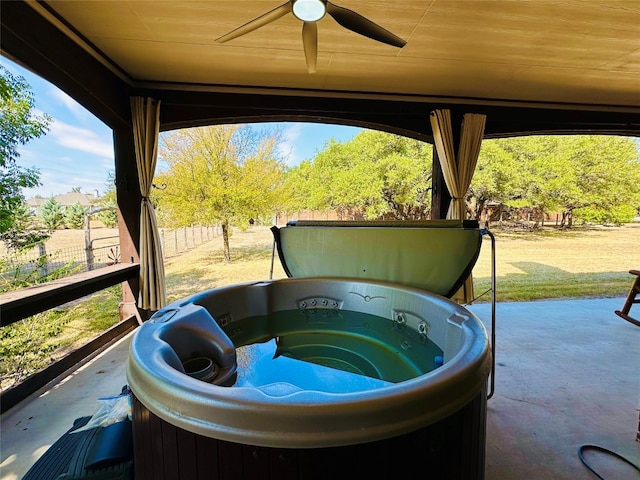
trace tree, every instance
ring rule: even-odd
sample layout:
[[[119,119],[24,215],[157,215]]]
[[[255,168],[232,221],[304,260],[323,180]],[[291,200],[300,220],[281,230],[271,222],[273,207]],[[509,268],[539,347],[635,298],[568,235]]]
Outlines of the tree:
[[[51,230],[55,230],[64,224],[65,216],[63,207],[56,201],[54,197],[51,197],[42,205],[40,217],[45,226]]]
[[[409,138],[377,131],[362,131],[348,142],[340,143],[331,139],[312,161],[305,161],[288,173],[286,183],[289,192],[297,192],[289,194],[290,210],[303,208],[336,210],[341,215],[362,215],[370,219],[389,217],[396,219],[425,219],[430,208],[431,170],[431,145]]]
[[[571,160],[575,168],[576,189],[581,195],[574,197],[565,198],[565,208],[578,218],[586,222],[622,224],[631,222],[637,213],[640,206],[640,153],[639,146],[635,139],[615,136],[579,136],[572,139],[572,145],[565,143],[565,147],[575,152]]]
[[[558,152],[558,137],[546,136],[529,136],[513,138],[490,140],[483,143],[477,167],[470,187],[471,196],[466,199],[475,207],[478,216],[487,200],[499,201],[511,207],[531,209],[537,221],[543,218],[544,212],[560,209],[563,190],[571,185],[571,170],[566,161]]]
[[[472,217],[479,218],[487,202],[492,201],[508,203],[511,198],[512,182],[518,174],[517,163],[513,155],[496,140],[487,140],[483,142],[480,154],[466,200],[472,212]]]
[[[574,215],[584,221],[623,223],[631,221],[640,202],[640,164],[637,144],[633,139],[624,137],[589,135],[567,136],[533,136],[483,141],[477,168],[473,178],[468,198],[480,212],[486,201],[493,200],[515,208],[531,208],[535,221],[543,221],[546,212],[563,211],[563,224],[571,222]]]
[[[11,239],[20,237],[20,228],[24,227],[24,223],[17,217],[22,214],[20,209],[24,201],[22,189],[34,187],[39,185],[39,173],[37,169],[19,166],[16,161],[19,157],[18,147],[46,133],[51,119],[48,115],[37,115],[33,112],[35,104],[33,95],[27,82],[21,77],[15,77],[4,67],[0,65],[0,238],[9,244],[16,243]]]
[[[171,132],[162,136],[159,151],[161,159],[167,163],[169,169],[156,176],[155,184],[164,186],[153,191],[153,198],[157,202],[159,222],[177,227],[195,224],[210,225],[218,223],[222,226],[225,260],[230,261],[229,235],[231,224],[243,229],[249,225],[249,220],[273,214],[278,204],[278,187],[282,180],[285,168],[278,156],[278,145],[283,141],[280,130],[257,131],[246,125],[223,125],[195,128]]]
[[[13,227],[0,237],[5,243],[8,249],[16,251],[30,248],[50,237],[51,231],[42,227],[37,218],[30,210],[29,206],[25,203],[21,203],[12,210],[13,220]]]
[[[100,207],[98,213],[96,214],[98,219],[106,226],[104,227],[112,228],[116,227],[118,223],[116,190],[115,185],[115,171],[109,171],[107,180],[105,194],[94,202]]]
[[[64,212],[64,223],[70,228],[75,229],[79,229],[84,228],[84,222],[86,212],[89,210],[78,202],[73,205],[66,208]]]

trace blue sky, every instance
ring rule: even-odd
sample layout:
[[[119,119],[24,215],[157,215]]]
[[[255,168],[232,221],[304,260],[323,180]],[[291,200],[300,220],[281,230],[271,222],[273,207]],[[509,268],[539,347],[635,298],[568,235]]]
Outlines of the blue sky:
[[[46,113],[53,118],[47,134],[19,148],[20,157],[17,162],[24,167],[34,167],[39,170],[42,186],[24,190],[25,198],[39,195],[45,198],[70,192],[74,188],[79,187],[81,192],[102,195],[107,187],[108,174],[114,169],[112,130],[63,92],[53,85],[0,55],[0,64],[14,75],[24,77],[34,94],[36,114]],[[293,166],[304,160],[313,158],[331,138],[345,142],[360,132],[360,128],[335,125],[300,123],[281,123],[285,141],[281,146],[288,165]]]

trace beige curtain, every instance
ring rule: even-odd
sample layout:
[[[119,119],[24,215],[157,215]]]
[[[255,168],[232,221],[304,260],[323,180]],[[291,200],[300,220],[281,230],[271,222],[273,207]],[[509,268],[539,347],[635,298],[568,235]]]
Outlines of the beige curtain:
[[[447,219],[466,219],[466,211],[465,196],[470,184],[475,170],[484,133],[486,116],[479,114],[464,114],[461,126],[460,140],[457,158],[455,154],[452,131],[450,110],[436,110],[430,113],[430,120],[436,149],[446,184],[452,198],[447,215]],[[461,291],[454,295],[453,299],[466,303],[473,299],[473,285],[472,276],[470,275]]]
[[[166,305],[166,300],[164,266],[160,240],[154,208],[149,198],[157,160],[157,155],[159,128],[160,102],[150,98],[131,97],[132,118],[136,159],[140,190],[142,197],[140,215],[140,290],[138,304],[139,308],[151,310],[158,310]]]
[[[450,218],[465,219],[466,211],[464,197],[469,188],[476,167],[485,129],[486,116],[479,114],[465,114],[462,121],[460,142],[458,152],[457,165],[458,169],[457,176],[457,191],[461,194],[456,196],[461,198],[451,205],[448,215]],[[452,213],[451,207],[455,208],[458,212]]]

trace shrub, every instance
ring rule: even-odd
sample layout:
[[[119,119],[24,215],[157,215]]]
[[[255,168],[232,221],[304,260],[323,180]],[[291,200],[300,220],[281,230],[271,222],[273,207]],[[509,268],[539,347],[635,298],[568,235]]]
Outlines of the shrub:
[[[587,207],[574,209],[573,213],[576,218],[588,223],[605,225],[608,224],[621,225],[632,222],[636,214],[636,209],[629,205],[617,205],[606,209],[600,209],[591,207]]]
[[[42,205],[40,217],[45,226],[51,230],[54,230],[64,225],[65,217],[63,207],[52,197]]]
[[[84,227],[85,215],[87,212],[87,208],[82,206],[80,202],[66,208],[65,215],[65,222],[68,227],[74,229],[80,229]]]

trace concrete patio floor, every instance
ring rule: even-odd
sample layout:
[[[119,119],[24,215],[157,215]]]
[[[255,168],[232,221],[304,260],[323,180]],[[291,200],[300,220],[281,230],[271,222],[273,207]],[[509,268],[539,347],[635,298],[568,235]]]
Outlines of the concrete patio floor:
[[[545,301],[524,303],[501,303],[497,305],[497,324],[495,393],[488,402],[487,422],[486,475],[487,480],[586,480],[598,478],[579,461],[578,450],[581,445],[596,445],[612,451],[640,466],[640,442],[635,441],[639,426],[640,388],[640,329],[616,316],[613,312],[622,306],[625,298]],[[130,335],[76,371],[36,393],[1,416],[0,480],[18,480],[58,437],[70,428],[75,418],[90,415],[96,410],[98,397],[116,395],[127,382],[125,370]],[[619,459],[598,452],[585,452],[585,458],[602,478],[614,480],[640,479],[639,473]],[[486,325],[490,325],[491,309],[488,303],[469,307]]]
[[[499,303],[496,309],[496,376],[495,394],[488,402],[486,478],[493,480],[569,480],[598,478],[581,463],[578,454],[579,446],[587,444],[600,446],[621,455],[640,467],[640,442],[635,441],[639,426],[640,388],[640,329],[613,313],[624,304],[624,299],[606,299],[564,300],[521,303]],[[613,480],[640,479],[640,473],[621,461],[599,453],[585,453],[585,458],[603,478]],[[482,304],[470,307],[486,324],[490,317],[490,305]]]

